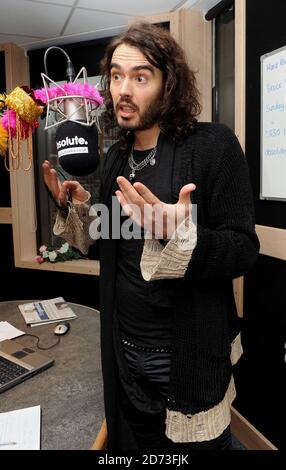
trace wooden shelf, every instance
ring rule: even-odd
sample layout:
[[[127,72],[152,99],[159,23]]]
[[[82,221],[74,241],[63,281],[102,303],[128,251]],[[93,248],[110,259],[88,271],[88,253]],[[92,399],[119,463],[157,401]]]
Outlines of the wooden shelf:
[[[82,274],[93,275],[98,276],[100,271],[100,264],[98,260],[83,260],[85,259],[53,263],[47,262],[40,264],[29,259],[25,260],[19,260],[15,263],[15,267],[28,269],[45,270],[59,272]]]

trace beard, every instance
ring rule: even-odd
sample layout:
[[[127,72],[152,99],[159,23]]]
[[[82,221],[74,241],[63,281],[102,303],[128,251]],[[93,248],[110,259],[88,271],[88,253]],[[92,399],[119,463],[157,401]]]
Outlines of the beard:
[[[121,118],[121,122],[119,123],[116,115],[117,124],[121,128],[128,131],[137,131],[146,130],[152,128],[159,120],[162,101],[162,93],[158,95],[141,114],[139,111],[137,106],[136,108],[138,112],[139,120],[138,122],[133,124],[127,119]],[[124,101],[127,105],[128,102],[131,106],[135,107],[133,103],[125,99]],[[120,102],[119,104],[116,106],[120,106]]]

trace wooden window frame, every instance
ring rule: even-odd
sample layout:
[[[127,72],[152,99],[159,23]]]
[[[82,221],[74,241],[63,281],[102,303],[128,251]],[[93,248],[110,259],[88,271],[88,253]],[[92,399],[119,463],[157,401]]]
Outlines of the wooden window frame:
[[[11,208],[0,208],[0,219],[1,223],[12,223],[13,233],[14,259],[15,267],[33,269],[66,272],[93,275],[99,275],[99,261],[95,260],[75,260],[63,262],[38,264],[33,260],[38,253],[36,234],[37,221],[36,218],[35,185],[33,169],[27,172],[20,169],[19,170],[10,172],[11,202]],[[13,90],[16,86],[29,84],[29,78],[28,59],[24,50],[14,44],[9,43],[2,46],[1,50],[4,50],[5,54],[6,84],[7,92]],[[27,153],[23,145],[23,158],[27,160]]]

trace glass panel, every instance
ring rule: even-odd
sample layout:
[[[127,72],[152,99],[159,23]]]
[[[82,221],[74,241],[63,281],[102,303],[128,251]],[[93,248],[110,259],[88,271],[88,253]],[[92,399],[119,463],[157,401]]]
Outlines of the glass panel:
[[[223,123],[234,129],[234,7],[232,6],[226,11],[220,14],[215,20],[215,93],[214,114],[213,118],[215,121]]]
[[[6,85],[5,68],[5,51],[0,51],[0,93],[6,91]]]
[[[100,182],[100,167],[91,175],[84,177],[75,177],[64,172],[59,166],[55,138],[56,128],[52,128],[46,131],[44,129],[45,123],[42,121],[39,128],[35,134],[34,145],[34,167],[36,186],[36,197],[38,222],[37,239],[38,247],[42,244],[46,244],[60,245],[63,241],[61,238],[55,237],[52,231],[57,210],[53,202],[50,198],[44,186],[42,174],[42,164],[45,159],[50,160],[57,169],[60,168],[63,177],[80,181],[91,194],[93,203],[98,202]],[[111,38],[98,39],[98,40],[75,44],[63,48],[70,54],[75,70],[79,70],[84,63],[89,73],[95,75],[92,77],[88,77],[88,81],[95,84],[101,77],[97,75],[99,72],[99,63],[104,54],[105,49]],[[44,50],[28,51],[30,60],[31,87],[36,88],[41,87],[40,78]],[[53,54],[53,61],[49,60],[49,75],[59,84],[58,77],[64,77],[63,61],[61,54]],[[99,147],[101,159],[104,159],[105,154],[112,144],[116,142],[116,128],[112,131],[99,136]],[[169,22],[158,23],[164,28],[169,30],[171,26]],[[90,250],[89,257],[92,258],[96,257],[96,248]]]
[[[57,127],[52,127],[45,131],[45,120],[41,120],[40,126],[35,135],[35,164],[36,180],[38,183],[38,199],[37,203],[38,225],[37,238],[39,247],[41,244],[59,246],[65,240],[53,234],[53,227],[57,213],[57,209],[47,192],[43,182],[42,171],[42,164],[45,159],[49,160],[57,171],[59,176],[62,181],[66,179],[79,181],[91,195],[91,202],[93,204],[99,201],[100,180],[100,164],[94,172],[86,176],[75,176],[68,173],[60,166],[55,138]],[[117,140],[111,135],[107,135],[99,134],[99,146],[100,160],[104,159],[108,149]],[[89,83],[94,84],[100,83],[100,76],[88,78]],[[50,113],[49,123],[57,119],[54,113]],[[93,249],[88,257],[93,258]],[[102,108],[101,113],[97,114],[100,122],[100,115],[104,109]],[[60,84],[65,82],[56,82]]]

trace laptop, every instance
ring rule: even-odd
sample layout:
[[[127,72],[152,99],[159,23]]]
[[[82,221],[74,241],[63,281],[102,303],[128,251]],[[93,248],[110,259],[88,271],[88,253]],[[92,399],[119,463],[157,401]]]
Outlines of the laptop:
[[[5,340],[0,343],[0,393],[15,385],[40,372],[53,365],[54,359],[49,358],[39,353],[33,349],[11,340]]]

